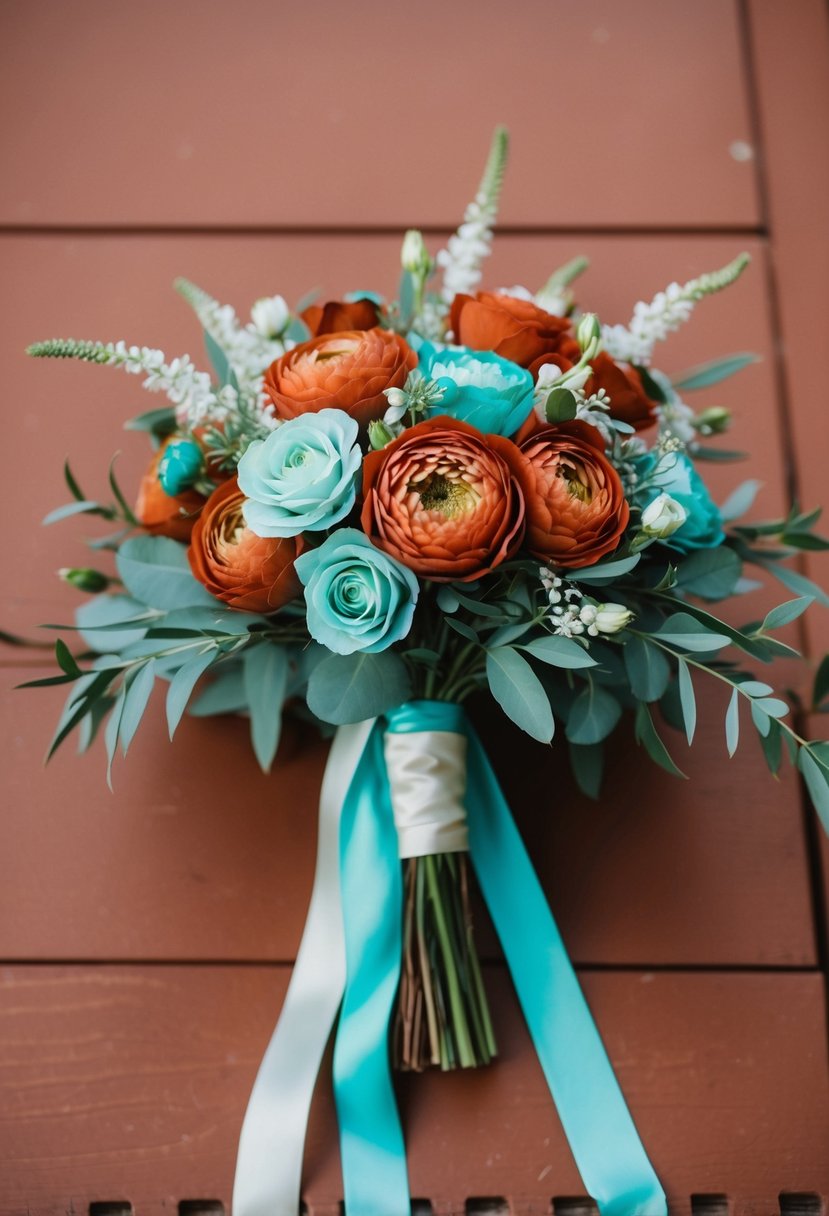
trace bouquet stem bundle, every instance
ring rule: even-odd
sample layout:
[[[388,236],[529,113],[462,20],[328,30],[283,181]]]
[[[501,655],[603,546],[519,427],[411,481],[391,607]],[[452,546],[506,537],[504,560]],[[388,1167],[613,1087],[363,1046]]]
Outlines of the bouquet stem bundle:
[[[474,939],[469,894],[469,867],[466,853],[448,853],[407,859],[405,874],[404,955],[394,1039],[394,1063],[402,1071],[421,1071],[433,1065],[445,1070],[489,1064],[498,1052]]]

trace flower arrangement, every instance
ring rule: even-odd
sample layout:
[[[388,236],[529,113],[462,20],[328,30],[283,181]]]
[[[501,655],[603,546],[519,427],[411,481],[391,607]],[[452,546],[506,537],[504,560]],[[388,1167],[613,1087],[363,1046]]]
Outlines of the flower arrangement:
[[[800,550],[829,547],[815,532],[817,511],[759,523],[741,521],[758,488],[748,481],[718,508],[700,470],[706,460],[733,458],[713,442],[729,427],[725,408],[695,412],[683,395],[723,380],[751,360],[733,355],[669,379],[652,364],[656,345],[688,320],[698,302],[736,281],[748,257],[636,305],[629,325],[606,325],[576,306],[572,285],[587,263],[579,258],[553,273],[540,290],[479,291],[506,162],[507,134],[498,129],[478,193],[457,233],[433,259],[418,231],[405,234],[399,297],[391,302],[367,292],[323,304],[305,300],[292,311],[280,295],[256,301],[248,323],[184,279],[176,284],[203,326],[212,375],[181,358],[121,343],[46,341],[29,348],[36,357],[68,357],[125,369],[169,401],[128,424],[147,435],[155,449],[132,506],[110,470],[112,502],[89,500],[65,467],[73,501],[46,519],[99,515],[118,527],[101,545],[115,553],[115,577],[90,568],[64,571],[64,578],[92,596],[76,611],[82,654],[57,641],[58,675],[26,686],[67,683],[70,692],[49,755],[76,729],[87,748],[102,726],[109,768],[119,747],[126,754],[157,680],[164,680],[170,737],[184,714],[247,713],[256,758],[267,771],[277,750],[283,710],[338,730],[329,768],[342,788],[333,815],[340,841],[346,955],[350,938],[347,888],[359,886],[370,854],[402,911],[369,989],[394,1002],[394,1056],[400,1068],[472,1066],[490,1061],[498,1050],[474,946],[469,908],[469,853],[506,950],[531,1029],[537,993],[522,990],[520,959],[485,855],[496,837],[519,871],[527,864],[502,814],[485,759],[459,707],[474,694],[487,694],[514,723],[543,744],[563,734],[579,786],[599,796],[603,742],[629,711],[638,742],[656,764],[679,775],[662,728],[680,730],[692,744],[696,723],[695,681],[710,676],[732,689],[725,724],[727,751],[734,754],[746,708],[772,774],[787,757],[799,770],[829,830],[829,744],[804,740],[788,722],[789,704],[743,666],[795,653],[774,634],[825,594],[784,562]],[[338,1087],[348,1212],[372,1211],[363,1189],[401,1196],[406,1184],[352,1147],[383,1144],[389,1130],[361,1128],[344,1069]],[[720,619],[711,606],[747,589],[746,566],[775,576],[796,596],[740,629]],[[241,1193],[256,1192],[262,1119],[255,1089],[240,1152]],[[596,1176],[589,1132],[561,1112],[578,1161],[598,1198],[616,1185]],[[348,1055],[350,1027],[366,1027],[368,999],[354,1012],[359,980],[348,975],[336,1053]],[[384,871],[378,807],[388,806],[405,872],[395,877],[395,843]],[[534,1033],[555,1096],[558,1045],[549,1041],[548,1008]],[[289,1180],[283,1181],[284,1211],[296,1209],[301,1136]],[[537,912],[551,953],[562,950],[548,913]],[[369,953],[383,934],[376,919],[358,942]],[[656,1182],[637,1211],[663,1211]],[[628,1159],[649,1179],[642,1149],[628,1143]],[[291,1068],[267,1074],[261,1084],[270,1092]],[[827,664],[818,673],[816,696],[827,695]],[[340,999],[319,1025],[323,1045]],[[496,807],[486,827],[473,806]],[[304,958],[323,957],[318,935]],[[374,1063],[385,1051],[381,1017]]]

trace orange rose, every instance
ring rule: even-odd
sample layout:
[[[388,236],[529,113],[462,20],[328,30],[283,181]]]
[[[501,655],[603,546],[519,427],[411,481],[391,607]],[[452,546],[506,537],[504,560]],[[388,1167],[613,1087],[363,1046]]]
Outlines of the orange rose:
[[[155,454],[140,482],[135,509],[135,515],[143,527],[152,534],[165,536],[181,541],[189,540],[196,518],[204,503],[204,497],[194,490],[187,490],[175,496],[168,495],[163,489],[158,478],[158,465],[169,440],[166,440]]]
[[[647,397],[639,374],[632,366],[616,364],[611,357],[603,352],[591,358],[592,376],[583,389],[587,395],[604,389],[610,399],[610,415],[633,426],[637,430],[646,429],[656,421],[656,403]]]
[[[351,302],[329,301],[323,306],[313,303],[301,313],[301,318],[310,329],[312,336],[318,336],[346,331],[364,331],[377,326],[379,317],[377,305],[370,299],[362,298]]]
[[[456,342],[475,350],[488,350],[531,370],[535,375],[542,362],[553,362],[566,370],[579,360],[581,352],[571,330],[569,320],[550,314],[530,301],[488,292],[479,292],[473,297],[462,294],[456,295],[451,307],[450,324]]]
[[[466,423],[444,416],[418,423],[380,451],[369,453],[364,462],[362,527],[376,544],[422,577],[439,581],[472,581],[493,569],[516,551],[524,532],[524,502],[512,470],[522,459],[515,445],[500,436],[484,435]]]
[[[274,404],[277,415],[284,419],[326,408],[338,408],[350,414],[362,427],[383,416],[387,407],[384,389],[403,387],[409,372],[417,364],[417,357],[402,337],[391,331],[374,327],[365,331],[352,330],[318,337],[299,345],[276,360],[265,374],[264,387]]]
[[[617,547],[629,519],[629,510],[618,473],[605,455],[602,437],[595,428],[580,420],[536,429],[520,446],[524,460],[519,473],[526,504],[526,547],[537,557],[556,566],[575,568],[591,565]]]
[[[193,529],[188,556],[193,574],[212,594],[232,608],[255,613],[272,613],[298,595],[301,587],[294,570],[294,561],[299,551],[299,538],[260,538],[245,526],[242,510],[245,497],[234,478],[220,485],[211,495]]]

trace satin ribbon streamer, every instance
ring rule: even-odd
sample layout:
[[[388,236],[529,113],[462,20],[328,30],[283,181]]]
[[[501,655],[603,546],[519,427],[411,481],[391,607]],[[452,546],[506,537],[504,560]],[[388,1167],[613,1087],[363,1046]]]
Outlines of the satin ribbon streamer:
[[[234,1193],[234,1216],[297,1216],[301,1160],[311,1089],[343,989],[342,942],[347,956],[345,991],[335,1047],[334,1086],[340,1123],[346,1216],[410,1216],[410,1203],[403,1138],[394,1098],[388,1047],[388,1029],[401,963],[402,882],[381,725],[378,721],[338,731],[325,776],[321,806],[320,847],[312,907],[282,1016],[262,1065],[245,1119]],[[461,708],[446,702],[412,702],[391,713],[385,729],[393,734],[423,735],[423,755],[433,757],[442,747],[431,731],[466,735],[468,750],[466,799],[471,860],[501,942],[540,1062],[585,1186],[605,1216],[667,1216],[666,1198],[643,1148],[538,881],[486,754]],[[332,840],[340,817],[342,912],[332,910],[332,887],[339,893],[339,880],[331,875]],[[323,805],[335,786],[347,790],[338,807]],[[328,909],[323,933],[318,917],[310,927],[315,909]],[[436,781],[433,759],[424,761]]]

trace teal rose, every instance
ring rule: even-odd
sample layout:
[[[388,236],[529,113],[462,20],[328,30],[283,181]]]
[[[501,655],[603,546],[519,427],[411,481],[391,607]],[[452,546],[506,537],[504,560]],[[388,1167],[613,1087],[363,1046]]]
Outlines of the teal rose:
[[[702,478],[696,470],[690,458],[684,452],[668,453],[660,455],[650,452],[637,461],[637,471],[641,485],[635,496],[635,503],[644,511],[661,495],[668,495],[684,509],[687,518],[662,542],[685,553],[698,549],[716,547],[725,539],[721,515]]]
[[[357,422],[341,409],[324,409],[314,413],[302,414],[282,424],[265,439],[252,442],[240,460],[238,467],[238,483],[246,497],[243,512],[247,526],[259,537],[293,537],[303,532],[326,530],[346,517],[354,505],[357,479],[362,463]]]
[[[313,639],[337,654],[351,654],[357,651],[371,653],[384,650],[406,636],[410,631],[419,590],[417,578],[410,570],[375,547],[364,534],[355,529],[343,528],[328,537],[322,545],[301,555],[295,562],[295,570],[305,588],[308,629]]]
[[[442,400],[428,411],[426,417],[448,415],[475,427],[483,433],[508,437],[516,432],[531,412],[533,405],[533,377],[529,371],[489,351],[472,351],[463,347],[437,347],[425,341],[419,349],[419,370],[425,378],[435,381],[443,391]]]

